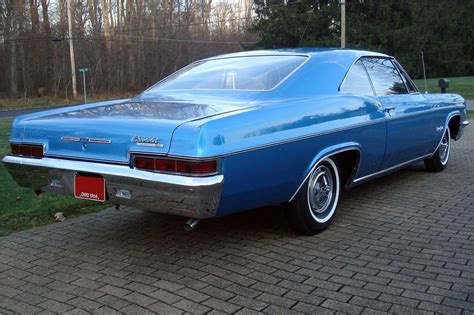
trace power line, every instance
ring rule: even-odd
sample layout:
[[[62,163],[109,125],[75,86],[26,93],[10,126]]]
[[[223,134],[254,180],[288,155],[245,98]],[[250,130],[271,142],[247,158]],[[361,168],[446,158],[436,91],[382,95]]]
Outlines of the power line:
[[[143,31],[147,31],[169,29],[176,29],[185,28],[193,26],[219,24],[224,24],[230,22],[244,20],[250,20],[254,18],[253,16],[247,16],[245,17],[241,17],[222,20],[188,23],[186,24],[176,23],[168,25],[163,25],[151,27],[137,28],[133,28],[113,29],[111,35],[134,37],[134,35],[126,34],[119,34],[124,33]],[[247,43],[252,44],[256,42],[215,41],[181,39],[169,38],[160,38],[140,37],[147,40],[166,41],[204,43],[229,43],[233,44],[240,43]],[[14,39],[4,39],[3,42],[17,42],[32,41],[51,40],[56,42],[69,39],[70,38],[66,38],[43,36],[36,36],[34,37],[26,37]],[[301,2],[293,2],[286,4],[277,4],[263,7],[266,9],[276,7],[298,4]],[[80,40],[105,40],[102,38],[85,38],[79,37]],[[309,23],[309,21],[315,9],[313,9],[305,28],[302,38],[303,38]],[[246,8],[235,12],[243,11],[247,11]],[[103,35],[105,35],[103,31],[97,33]],[[54,8],[57,10],[51,10],[58,12],[58,8]]]
[[[313,4],[313,8],[307,20],[307,22],[305,26],[304,30],[300,38],[300,40],[298,46],[299,47],[300,47],[302,43],[306,32],[311,19],[314,13],[316,7],[317,1],[318,0],[315,0]]]
[[[134,35],[122,34],[111,34],[111,36],[128,37],[134,39],[154,41],[162,41],[184,43],[197,43],[220,44],[253,44],[258,43],[255,41],[230,41],[208,40],[186,39],[169,38],[157,37],[147,37]],[[48,37],[43,37],[41,38],[33,38],[29,39],[25,38],[14,40],[6,40],[3,42],[23,42],[45,40],[52,40]],[[100,38],[94,37],[86,38],[88,37],[73,37],[70,39],[77,40],[102,41],[105,41],[105,38],[101,37]],[[67,37],[61,40],[67,41],[71,38]],[[112,38],[107,38],[108,41],[113,40],[117,40]],[[117,41],[126,41],[124,39]]]
[[[126,37],[135,38],[143,40],[162,41],[178,42],[187,43],[196,43],[217,44],[254,44],[258,42],[254,41],[252,42],[246,41],[220,41],[204,40],[182,39],[160,38],[147,37],[130,35],[122,34],[112,34],[112,36],[121,36]]]
[[[241,17],[239,18],[235,18],[223,20],[212,21],[183,24],[177,24],[163,25],[155,27],[151,27],[141,28],[130,29],[114,30],[113,32],[120,32],[139,31],[156,30],[172,28],[184,28],[192,26],[205,25],[209,25],[223,23],[232,22],[230,21],[245,20],[252,19],[252,17]]]
[[[115,33],[133,32],[151,30],[156,30],[172,28],[177,28],[178,24],[172,25],[164,25],[157,27],[137,28],[133,29],[113,30],[110,35],[116,34],[117,35],[123,35]],[[244,17],[240,18],[236,18],[217,21],[201,22],[197,23],[181,24],[180,27],[184,28],[192,26],[201,25],[209,25],[214,24],[225,23],[233,21],[250,19],[253,17]],[[53,40],[54,42],[55,37],[42,36],[23,37],[21,38],[4,40],[5,42],[18,41],[45,40]],[[102,31],[93,35],[99,34],[104,36],[106,34]],[[63,40],[70,39],[68,38],[63,38]],[[166,39],[169,40],[176,40],[174,39]],[[124,34],[127,35],[129,34]]]

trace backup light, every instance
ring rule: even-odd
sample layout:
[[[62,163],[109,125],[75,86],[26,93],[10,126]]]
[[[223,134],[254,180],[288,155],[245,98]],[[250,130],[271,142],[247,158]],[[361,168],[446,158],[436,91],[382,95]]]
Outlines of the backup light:
[[[176,159],[150,157],[136,156],[134,159],[134,167],[138,169],[154,171],[168,173],[188,175],[195,176],[206,176],[211,175],[217,173],[217,161],[215,160],[199,161]]]

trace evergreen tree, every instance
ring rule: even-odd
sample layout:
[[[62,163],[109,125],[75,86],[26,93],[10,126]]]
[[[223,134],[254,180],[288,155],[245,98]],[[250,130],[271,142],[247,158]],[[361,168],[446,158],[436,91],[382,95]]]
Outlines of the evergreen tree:
[[[380,51],[397,57],[411,75],[418,78],[422,76],[421,51],[424,52],[428,75],[432,77],[445,76],[474,75],[474,23],[472,17],[474,10],[474,0],[346,0],[347,47],[352,48]],[[339,47],[340,29],[340,1],[305,0],[282,2],[282,0],[255,0],[257,18],[252,29],[260,35],[260,46],[266,48],[309,46],[314,47]]]

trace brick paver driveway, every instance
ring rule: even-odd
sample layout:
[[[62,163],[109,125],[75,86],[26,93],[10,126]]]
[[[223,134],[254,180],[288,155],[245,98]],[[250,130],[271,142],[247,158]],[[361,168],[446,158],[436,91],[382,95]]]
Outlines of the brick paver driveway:
[[[471,126],[462,141],[455,142],[449,167],[445,172],[434,174],[426,173],[422,163],[352,190],[344,196],[334,223],[327,231],[313,237],[297,236],[288,229],[280,209],[262,209],[224,218],[204,221],[191,234],[183,231],[183,219],[128,209],[117,211],[113,209],[52,225],[14,234],[0,239],[0,312],[32,313],[41,311],[79,313],[87,312],[141,314],[149,312],[172,313],[189,312],[286,313],[331,313],[335,311],[362,313],[474,313],[474,149],[472,142],[474,130]]]

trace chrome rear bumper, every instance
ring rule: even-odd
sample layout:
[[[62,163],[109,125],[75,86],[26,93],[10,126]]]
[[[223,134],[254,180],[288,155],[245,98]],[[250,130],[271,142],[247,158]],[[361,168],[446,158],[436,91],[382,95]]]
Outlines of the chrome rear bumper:
[[[191,177],[163,174],[137,170],[124,165],[117,165],[49,158],[36,159],[11,156],[5,156],[3,161],[12,176],[19,185],[39,191],[70,195],[74,195],[74,178],[77,173],[86,173],[100,175],[104,177],[106,184],[106,191],[109,201],[114,204],[127,205],[145,210],[178,215],[194,218],[206,218],[215,216],[219,205],[224,176],[218,175],[207,177]]]

